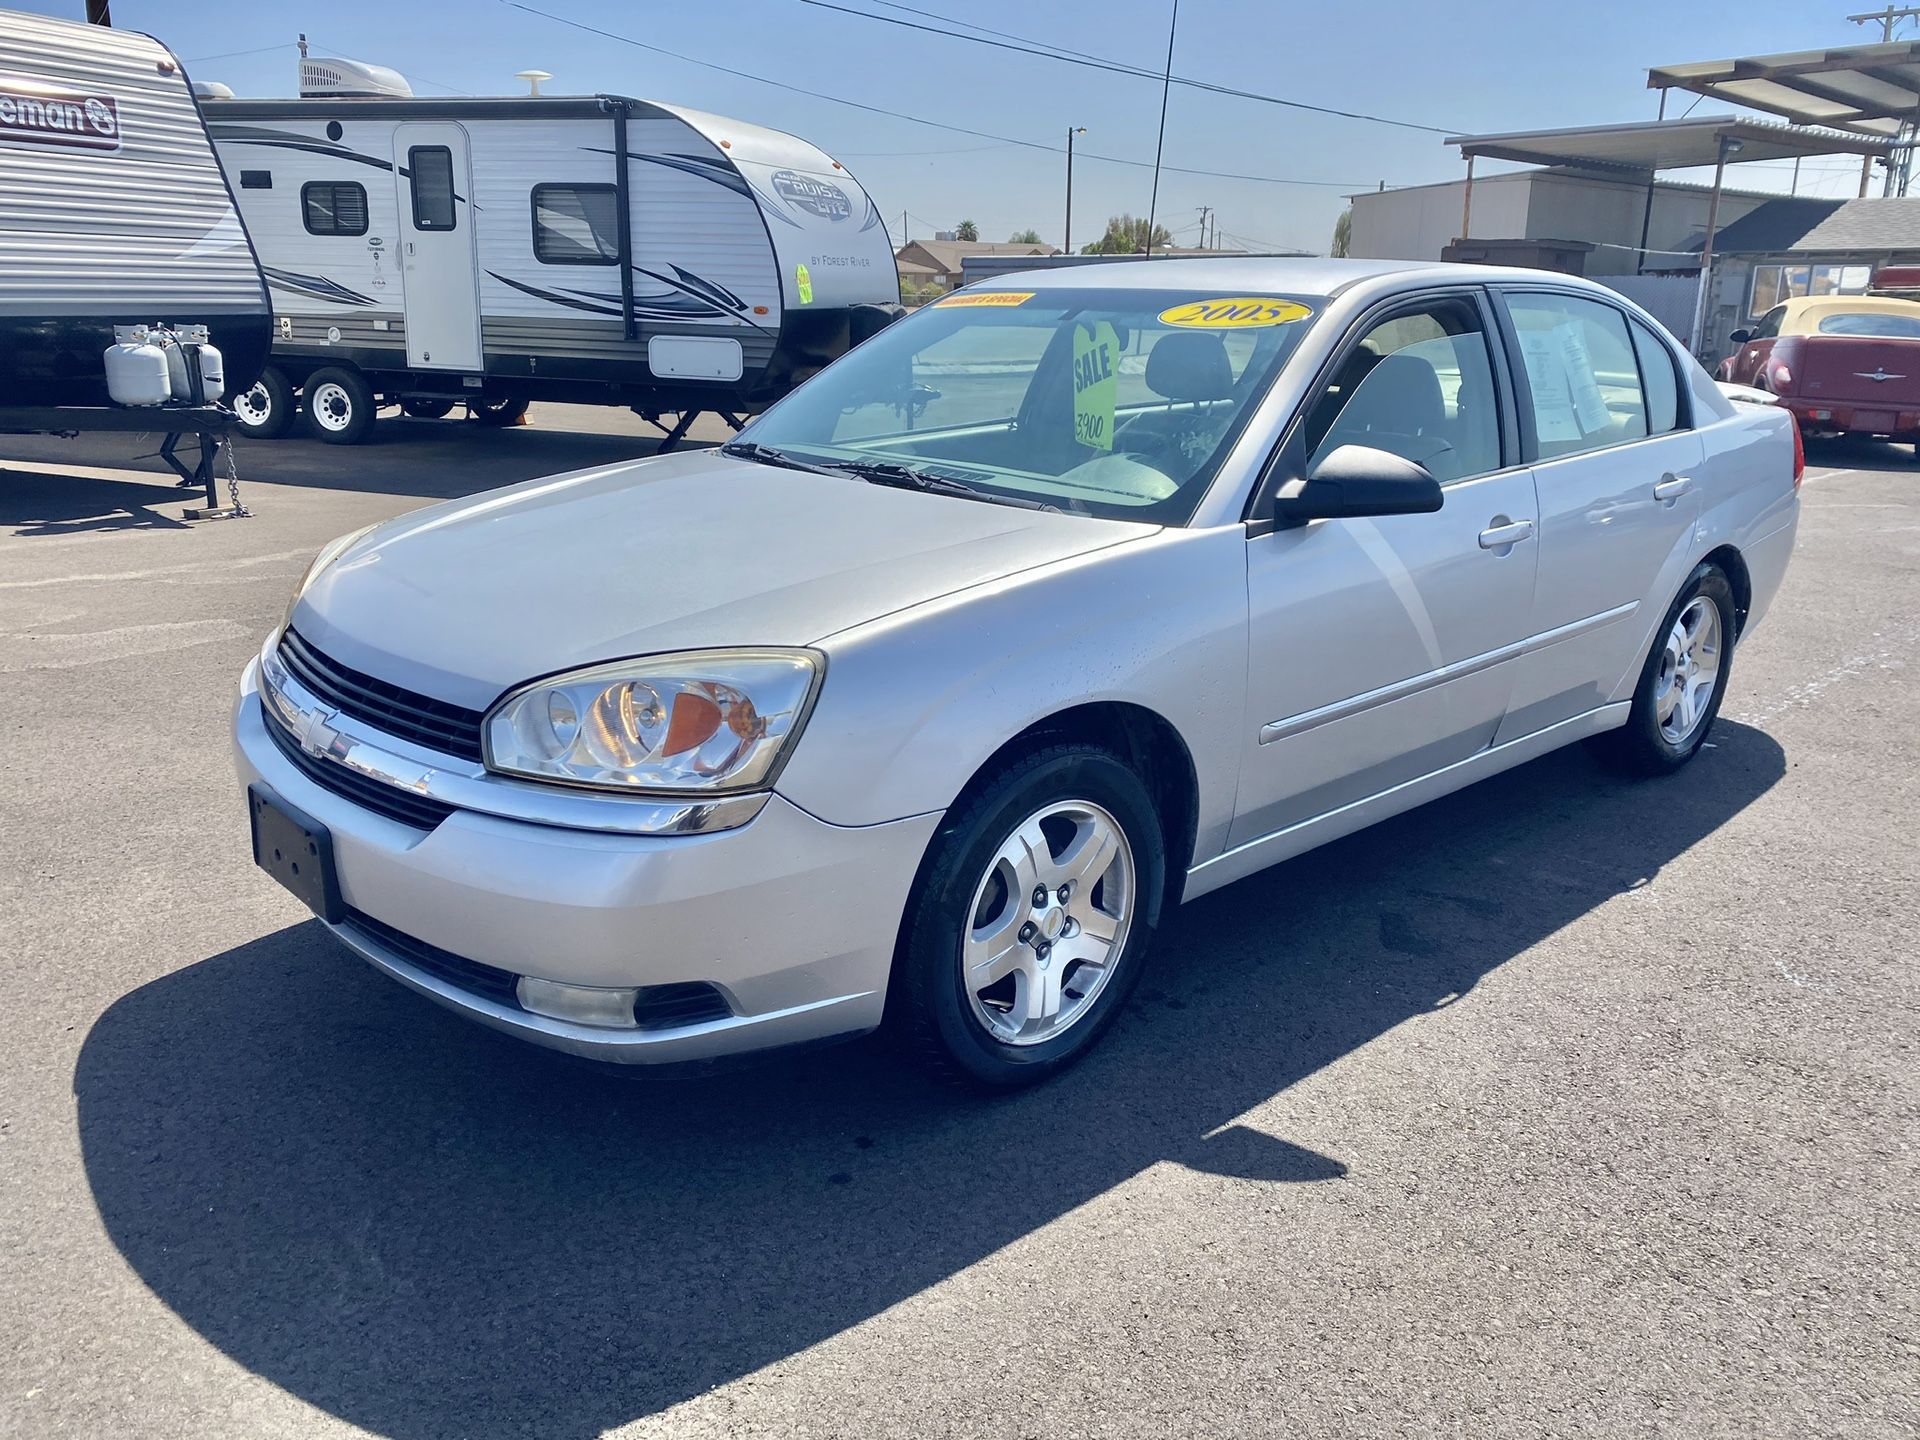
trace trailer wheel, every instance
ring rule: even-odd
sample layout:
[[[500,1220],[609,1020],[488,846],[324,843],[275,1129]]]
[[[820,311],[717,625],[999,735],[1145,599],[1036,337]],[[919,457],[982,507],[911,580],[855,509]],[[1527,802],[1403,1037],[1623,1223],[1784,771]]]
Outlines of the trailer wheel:
[[[518,424],[524,419],[530,403],[524,399],[505,399],[497,401],[476,400],[468,400],[467,405],[472,419],[482,424],[502,428]]]
[[[446,417],[453,408],[455,401],[426,397],[410,397],[401,401],[402,412],[409,417],[433,420]]]
[[[369,438],[376,416],[376,397],[366,378],[357,371],[341,367],[324,367],[310,375],[305,390],[305,409],[310,429],[322,441],[334,444],[358,444]]]
[[[294,391],[284,374],[270,365],[262,371],[260,379],[250,389],[234,396],[231,403],[242,434],[256,439],[275,439],[285,435],[291,425],[296,407]]]

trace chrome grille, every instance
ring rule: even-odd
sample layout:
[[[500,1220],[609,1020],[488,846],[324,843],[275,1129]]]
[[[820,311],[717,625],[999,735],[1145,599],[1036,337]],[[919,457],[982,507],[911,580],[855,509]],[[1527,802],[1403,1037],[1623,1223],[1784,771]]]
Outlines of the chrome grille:
[[[481,738],[483,713],[429,697],[369,675],[334,660],[290,628],[282,635],[277,654],[293,678],[327,707],[358,720],[382,732],[452,756],[477,762],[483,760]]]

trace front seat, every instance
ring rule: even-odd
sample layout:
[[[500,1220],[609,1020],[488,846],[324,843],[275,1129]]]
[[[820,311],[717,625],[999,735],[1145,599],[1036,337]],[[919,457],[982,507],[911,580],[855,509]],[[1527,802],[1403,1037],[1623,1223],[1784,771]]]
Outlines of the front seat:
[[[1348,443],[1383,449],[1425,466],[1440,479],[1454,478],[1444,396],[1435,368],[1424,358],[1402,352],[1385,356],[1364,378],[1317,448],[1316,458]]]

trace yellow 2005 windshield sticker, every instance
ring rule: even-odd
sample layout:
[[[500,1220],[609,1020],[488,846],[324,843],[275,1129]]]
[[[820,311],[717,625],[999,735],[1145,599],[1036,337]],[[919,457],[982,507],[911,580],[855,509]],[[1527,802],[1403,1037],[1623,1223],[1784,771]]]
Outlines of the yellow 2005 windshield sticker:
[[[1020,305],[1033,298],[1034,292],[967,292],[963,291],[946,296],[934,302],[937,307],[1008,307]]]
[[[1112,451],[1117,388],[1118,363],[1121,346],[1113,324],[1102,320],[1090,329],[1084,325],[1075,326],[1073,349],[1073,393],[1075,438],[1081,445],[1105,451]]]
[[[1269,327],[1298,321],[1311,313],[1307,307],[1294,302],[1260,297],[1226,297],[1185,302],[1162,311],[1157,318],[1163,324],[1185,328],[1250,328]]]

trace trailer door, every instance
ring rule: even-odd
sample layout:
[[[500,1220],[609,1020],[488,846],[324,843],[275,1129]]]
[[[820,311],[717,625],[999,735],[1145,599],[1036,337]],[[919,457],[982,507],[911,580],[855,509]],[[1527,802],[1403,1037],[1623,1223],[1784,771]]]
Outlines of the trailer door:
[[[394,158],[400,222],[408,366],[422,369],[480,371],[482,356],[468,138],[462,126],[444,121],[399,124],[394,130]]]

